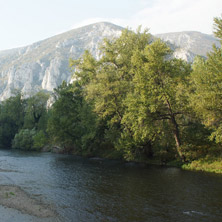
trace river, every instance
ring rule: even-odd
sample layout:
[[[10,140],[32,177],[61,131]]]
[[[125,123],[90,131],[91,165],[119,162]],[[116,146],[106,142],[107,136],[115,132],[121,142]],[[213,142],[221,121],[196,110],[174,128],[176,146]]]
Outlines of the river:
[[[20,186],[23,190],[36,197],[42,199],[53,206],[59,217],[62,222],[112,221],[125,222],[133,221],[168,222],[180,221],[184,222],[189,221],[193,221],[222,222],[222,175],[199,172],[190,172],[175,168],[148,166],[144,167],[129,163],[123,163],[116,161],[96,159],[90,159],[66,155],[0,150],[0,185],[15,185]],[[17,216],[17,221],[25,222],[25,219],[20,219]],[[5,219],[9,209],[5,209]]]

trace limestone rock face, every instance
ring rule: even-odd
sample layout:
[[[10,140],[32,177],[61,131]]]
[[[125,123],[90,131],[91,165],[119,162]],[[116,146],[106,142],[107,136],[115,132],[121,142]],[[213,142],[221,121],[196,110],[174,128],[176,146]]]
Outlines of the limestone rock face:
[[[22,48],[0,51],[0,101],[4,100],[10,97],[15,90],[21,90],[24,95],[28,96],[40,90],[53,91],[54,88],[61,84],[63,80],[70,82],[71,80],[71,72],[69,68],[69,58],[78,59],[83,54],[85,50],[89,50],[97,60],[100,56],[99,46],[104,38],[116,38],[120,35],[123,28],[110,23],[102,22],[75,29],[70,31],[47,39]],[[212,36],[196,32],[183,32],[179,33],[171,33],[156,35],[156,37],[160,38],[169,43],[174,51],[174,56],[185,60],[189,62],[193,61],[194,57],[198,54],[202,56],[206,56],[206,53],[211,50],[213,42],[214,43],[219,46],[219,42]]]
[[[108,23],[102,22],[76,29],[70,31],[53,37],[33,44],[25,47],[10,50],[0,51],[0,101],[4,100],[12,95],[15,90],[21,90],[24,95],[27,96],[36,92],[42,89],[47,91],[51,91],[63,82],[63,80],[69,82],[71,79],[71,72],[69,68],[69,58],[76,59],[83,54],[85,50],[88,50],[98,59],[100,55],[99,52],[99,45],[104,38],[113,38],[118,37],[121,33],[122,28],[118,26]]]
[[[155,36],[162,39],[162,40],[167,42],[173,45],[173,49],[175,50],[174,55],[176,58],[180,58],[188,62],[192,62],[195,56],[198,55],[205,57],[206,57],[206,54],[212,50],[212,45],[214,44],[219,47],[220,45],[219,41],[214,37],[213,36],[194,31],[189,31],[185,32],[178,32],[172,33],[158,34]]]

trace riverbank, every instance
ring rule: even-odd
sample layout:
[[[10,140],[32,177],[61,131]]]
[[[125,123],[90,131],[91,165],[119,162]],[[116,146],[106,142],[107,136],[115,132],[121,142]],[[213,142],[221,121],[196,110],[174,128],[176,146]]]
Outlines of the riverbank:
[[[16,210],[24,215],[34,216],[35,217],[41,219],[53,219],[49,221],[55,221],[56,215],[56,213],[52,210],[50,206],[45,204],[39,200],[37,200],[32,197],[27,193],[20,188],[20,187],[12,185],[0,185],[0,205],[9,208]]]
[[[157,158],[138,160],[132,161],[132,163],[136,163],[142,165],[152,165],[165,166],[181,168],[185,170],[197,171],[201,171],[215,173],[222,174],[222,158],[220,157],[208,156],[204,158],[200,158],[199,160],[195,160],[189,163],[183,164],[180,160],[176,159],[169,161],[165,160],[165,161],[160,159],[162,158]],[[71,152],[70,155],[77,155],[82,156],[88,158],[95,158],[110,159],[123,161],[125,162],[129,162],[122,158],[122,153],[116,150],[112,149],[110,150],[101,150],[93,155],[88,153]],[[53,148],[43,151],[62,154],[68,154],[62,149],[57,147],[53,147]]]
[[[197,171],[201,171],[215,173],[222,174],[222,157],[216,157],[213,155],[211,156],[206,156],[208,157],[198,159],[188,163],[183,164],[179,159],[169,160],[161,158],[142,159],[138,159],[130,162],[142,165],[152,165],[165,166],[181,168],[185,170]],[[95,158],[108,159],[117,160],[125,162],[129,162],[125,160],[124,160],[121,152],[117,150],[113,149],[98,150],[98,151],[94,153],[86,152],[79,152],[72,150],[66,150],[59,146],[46,146],[40,151],[45,152],[47,152],[59,154],[64,155],[62,154],[67,154],[75,156],[81,156],[87,158]]]
[[[134,161],[134,163],[142,165],[151,165],[164,166],[180,168],[184,170],[196,171],[200,171],[213,173],[222,174],[222,158],[218,157],[219,158],[213,157],[211,157],[207,156],[209,157],[198,159],[200,160],[195,160],[189,163],[184,164],[179,160],[166,161],[162,161],[159,159],[154,159],[156,158],[144,160],[132,161],[132,164]],[[99,155],[96,157],[106,159],[112,159],[121,160],[126,162],[128,162],[120,158],[117,153],[116,157],[115,155]],[[84,155],[82,155],[85,157],[88,157]]]
[[[200,171],[213,173],[222,174],[222,158],[202,158],[202,159],[191,161],[193,162],[183,164],[181,161],[177,160],[172,161],[165,163],[161,163],[160,161],[156,160],[149,160],[145,162],[146,164],[151,165],[155,165],[173,167],[180,168],[184,170],[195,171]]]
[[[137,163],[141,165],[151,165],[166,166],[180,168],[185,170],[196,171],[210,172],[213,173],[222,174],[222,157],[208,156],[207,157],[198,159],[188,163],[182,163],[179,159],[169,160],[171,161],[163,160],[159,159],[161,158],[157,158],[138,160],[133,161],[131,162]],[[97,154],[96,157],[107,159],[114,159],[121,160],[127,162],[127,161],[121,158],[121,154],[117,151],[112,151],[114,152],[100,152],[98,156]],[[83,155],[81,156],[87,157],[87,155]]]
[[[202,171],[216,173],[222,174],[222,158],[211,158],[207,157],[209,158],[203,158],[199,160],[192,161],[191,163],[182,165],[182,169],[189,170]]]

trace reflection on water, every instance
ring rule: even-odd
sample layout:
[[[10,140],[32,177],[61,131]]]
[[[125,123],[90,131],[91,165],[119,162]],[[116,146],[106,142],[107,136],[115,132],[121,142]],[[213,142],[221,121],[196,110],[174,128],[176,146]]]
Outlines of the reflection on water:
[[[150,167],[141,167],[133,165],[121,163],[116,161],[106,161],[98,159],[88,159],[64,155],[60,155],[43,153],[33,153],[0,151],[0,170],[0,184],[15,184],[20,186],[28,192],[54,205],[56,210],[62,218],[61,221],[135,221],[151,221],[155,222],[164,221],[212,221],[210,222],[222,221],[222,176],[213,174],[189,172],[174,168]]]

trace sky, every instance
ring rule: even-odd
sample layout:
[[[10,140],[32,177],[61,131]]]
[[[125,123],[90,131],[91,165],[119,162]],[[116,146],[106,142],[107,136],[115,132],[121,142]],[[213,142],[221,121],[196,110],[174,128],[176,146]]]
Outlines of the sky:
[[[135,30],[140,24],[144,28],[148,28],[151,34],[184,31],[199,31],[203,33],[212,34],[213,28],[213,18],[222,16],[222,0],[0,0],[0,50],[9,49],[28,45],[33,43],[53,36],[60,33],[68,31],[75,28],[94,23],[104,21],[110,22],[123,27],[127,27]]]

